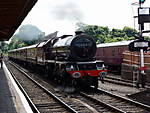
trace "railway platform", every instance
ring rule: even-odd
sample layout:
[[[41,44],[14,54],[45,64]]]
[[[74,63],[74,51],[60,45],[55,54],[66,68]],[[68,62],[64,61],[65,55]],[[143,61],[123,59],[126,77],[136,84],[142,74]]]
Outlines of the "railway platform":
[[[33,113],[30,107],[29,106],[29,105],[24,96],[18,87],[10,73],[5,64],[5,62],[2,69],[0,66],[0,113]]]

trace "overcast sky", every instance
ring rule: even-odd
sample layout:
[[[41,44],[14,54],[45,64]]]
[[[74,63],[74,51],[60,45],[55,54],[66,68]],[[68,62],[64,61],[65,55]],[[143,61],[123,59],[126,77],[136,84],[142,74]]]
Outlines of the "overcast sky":
[[[112,28],[116,28],[121,29],[125,26],[128,26],[134,28],[134,21],[133,16],[137,15],[136,14],[137,6],[131,4],[135,2],[138,2],[138,0],[39,0],[36,4],[32,9],[28,15],[23,22],[22,25],[31,24],[37,26],[41,31],[45,32],[46,35],[56,31],[59,31],[60,34],[71,34],[74,32],[76,23],[78,22],[82,22],[86,24],[103,26],[107,26],[111,29]],[[150,0],[146,0],[146,1],[143,6],[146,6],[150,7]],[[137,22],[136,25],[137,27]]]

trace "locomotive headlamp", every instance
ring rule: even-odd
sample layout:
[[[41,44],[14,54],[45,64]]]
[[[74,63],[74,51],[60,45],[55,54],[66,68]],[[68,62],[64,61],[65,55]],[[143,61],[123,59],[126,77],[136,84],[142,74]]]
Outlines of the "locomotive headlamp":
[[[81,73],[79,72],[74,72],[72,75],[73,78],[77,78],[81,77]]]

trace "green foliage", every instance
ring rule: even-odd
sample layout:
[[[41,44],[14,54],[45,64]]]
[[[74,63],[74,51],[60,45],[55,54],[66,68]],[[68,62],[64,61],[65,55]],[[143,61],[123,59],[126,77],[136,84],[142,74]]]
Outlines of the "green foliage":
[[[1,43],[0,54],[1,52],[6,53],[8,49],[8,44],[3,41],[4,42],[0,42]]]
[[[8,46],[8,50],[16,49],[19,48],[32,45],[37,43],[40,42],[38,41],[42,39],[38,39],[27,40],[23,40],[17,37],[17,35],[14,35],[11,39],[11,40]]]
[[[137,31],[136,30],[129,27],[125,27],[124,26],[123,31],[128,37],[132,37],[136,35],[137,33]]]
[[[150,37],[146,36],[143,38],[148,41],[150,41]]]
[[[18,48],[19,42],[19,38],[15,36],[13,36],[10,43],[9,44],[8,49],[10,50]]]
[[[129,27],[125,27],[122,29],[117,29],[113,28],[111,31],[108,27],[93,25],[88,25],[81,23],[77,23],[77,30],[85,31],[84,32],[84,33],[89,35],[93,37],[95,38],[93,39],[95,39],[97,43],[103,43],[114,42],[126,40],[131,40],[135,39],[136,35],[137,35],[137,31],[134,29]]]

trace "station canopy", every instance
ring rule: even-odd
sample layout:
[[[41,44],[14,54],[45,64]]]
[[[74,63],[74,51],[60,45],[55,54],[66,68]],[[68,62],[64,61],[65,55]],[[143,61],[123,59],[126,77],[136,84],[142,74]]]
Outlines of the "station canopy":
[[[27,15],[29,11],[30,11],[37,1],[38,0],[1,0],[0,3],[0,41],[5,41],[9,40],[14,33],[20,25],[24,19]]]

